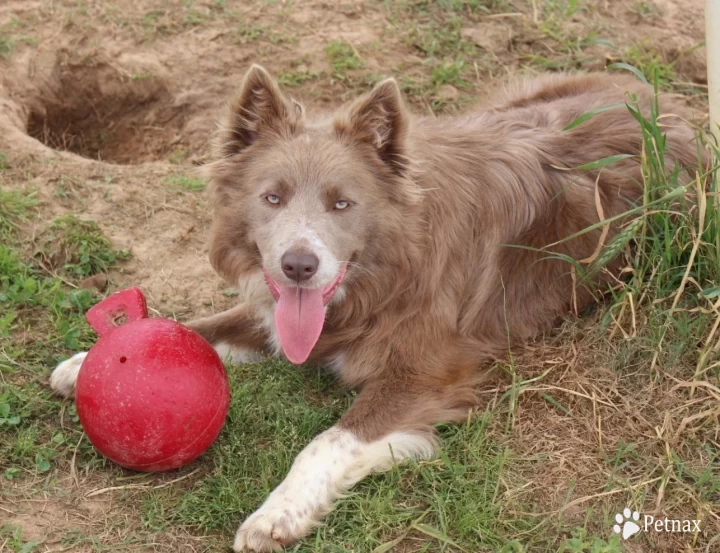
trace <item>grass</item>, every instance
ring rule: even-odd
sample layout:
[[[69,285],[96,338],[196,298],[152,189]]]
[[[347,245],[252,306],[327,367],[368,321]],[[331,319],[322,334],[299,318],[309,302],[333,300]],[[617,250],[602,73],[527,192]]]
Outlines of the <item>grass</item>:
[[[470,56],[478,53],[477,47],[470,41],[463,38],[461,31],[463,27],[478,19],[480,15],[489,12],[489,9],[479,9],[482,3],[452,2],[418,2],[410,0],[396,3],[387,3],[386,8],[393,24],[402,32],[404,42],[411,46],[428,59],[442,59],[451,57]],[[472,5],[476,6],[473,10]]]
[[[80,465],[89,471],[105,465],[105,461],[95,453],[87,442],[81,443],[82,432],[73,405],[66,410],[67,425],[57,425],[58,401],[52,397],[46,384],[47,367],[57,363],[67,352],[87,349],[92,343],[93,337],[83,315],[99,298],[89,290],[68,287],[67,283],[98,271],[111,269],[119,259],[127,257],[125,252],[114,251],[95,223],[68,216],[57,219],[49,228],[48,242],[55,250],[64,252],[64,265],[55,268],[70,280],[48,275],[47,268],[30,254],[20,228],[32,214],[35,203],[33,195],[0,189],[0,311],[0,378],[3,382],[0,393],[0,478],[6,482],[0,489],[0,501],[9,498],[6,483],[53,473],[57,469],[56,461],[74,454],[81,457]],[[0,540],[14,551],[31,552],[38,543],[34,540],[23,540],[20,529],[6,526],[0,532]]]
[[[317,534],[303,541],[298,551],[390,551],[393,543],[404,538],[425,542],[425,551],[459,550],[453,544],[470,550],[479,543],[494,550],[526,551],[512,536],[530,531],[535,524],[535,520],[523,518],[509,520],[501,516],[501,510],[509,505],[499,500],[507,486],[514,484],[513,465],[520,461],[509,448],[498,445],[491,431],[492,414],[488,411],[471,418],[466,425],[442,427],[444,447],[436,461],[411,464],[368,479],[359,485],[319,529]],[[231,368],[233,394],[228,421],[212,454],[212,466],[185,494],[170,490],[149,494],[143,505],[143,521],[160,529],[172,524],[196,526],[204,532],[234,533],[239,521],[252,512],[285,475],[295,456],[314,435],[331,424],[350,405],[351,396],[336,389],[330,378],[311,369],[300,370],[275,360],[259,364]],[[549,547],[552,541],[539,536],[534,547]],[[599,543],[603,540],[595,535],[584,538],[587,543]],[[570,527],[567,532],[583,533],[583,529]]]
[[[675,63],[666,61],[661,54],[649,45],[647,41],[642,41],[621,52],[621,59],[625,62],[637,68],[645,75],[656,75],[659,85],[663,88],[667,89],[671,87],[672,81],[678,79],[673,67]]]
[[[173,176],[170,176],[165,179],[165,183],[167,184],[187,191],[196,192],[204,190],[206,186],[206,182],[200,178],[184,175],[177,175]]]
[[[363,64],[355,48],[348,42],[340,40],[336,40],[328,43],[326,47],[326,53],[330,61],[332,68],[334,77],[342,79],[345,79],[348,71],[361,68]]]
[[[8,524],[4,524],[0,529],[0,538],[3,542],[4,546],[14,553],[31,553],[38,546],[42,543],[41,540],[27,540],[23,539],[23,534],[22,529],[16,526]]]
[[[431,83],[435,91],[445,84],[449,84],[458,87],[464,88],[470,85],[463,77],[466,66],[465,62],[461,58],[453,61],[446,61],[441,63],[434,68],[431,73],[430,78]]]
[[[13,17],[8,21],[0,26],[0,59],[9,58],[13,53],[18,44],[23,44],[36,45],[38,40],[31,36],[24,34],[23,31],[32,27],[33,19],[21,19]]]
[[[680,389],[694,390],[717,381],[720,371],[717,329],[720,319],[717,312],[720,280],[720,206],[717,201],[719,156],[715,149],[714,164],[709,172],[698,162],[698,175],[665,163],[667,147],[655,104],[649,114],[642,114],[630,100],[628,107],[643,131],[644,148],[641,160],[644,189],[642,205],[629,213],[620,231],[606,245],[584,273],[597,274],[608,260],[624,250],[631,252],[627,259],[627,279],[617,282],[610,291],[611,303],[601,317],[599,331],[623,335],[614,369],[625,378],[640,368],[643,380],[632,379],[648,393],[657,393],[668,382]],[[633,499],[641,505],[655,494],[662,494],[666,510],[684,510],[688,518],[696,508],[706,516],[720,504],[720,473],[716,469],[720,456],[720,445],[711,437],[719,412],[711,407],[715,399],[708,394],[699,399],[692,391],[674,399],[675,407],[684,415],[676,421],[677,427],[654,448],[643,439],[644,445],[619,443],[615,454],[606,458],[608,474],[606,489],[612,489],[637,479],[660,482],[659,488],[651,485]],[[660,77],[656,71],[654,80],[656,89],[660,86]],[[685,492],[693,498],[694,505],[688,506]],[[697,400],[705,407],[696,409],[691,406]],[[658,455],[657,464],[647,463],[654,455]],[[577,264],[576,269],[580,274],[584,269]],[[704,443],[706,448],[693,451]]]
[[[299,86],[309,81],[317,80],[320,76],[307,70],[303,71],[295,67],[294,69],[290,69],[280,72],[277,76],[277,80],[280,85],[286,87],[292,87]]]
[[[462,94],[454,98],[437,97],[438,88],[446,84],[462,89],[471,90],[479,72],[490,73],[502,71],[498,60],[467,37],[463,31],[481,27],[483,19],[489,15],[512,11],[509,3],[500,1],[454,1],[430,2],[414,0],[404,0],[400,2],[384,2],[384,8],[388,19],[404,44],[410,48],[414,57],[420,58],[420,63],[398,67],[396,71],[403,90],[409,97],[411,102],[419,103],[424,108],[430,105],[433,111],[439,113],[457,111],[458,107],[472,101],[472,95]]]
[[[0,341],[3,356],[0,360],[0,374],[11,379],[11,384],[4,386],[0,392],[0,412],[2,416],[3,438],[0,442],[0,469],[8,481],[27,474],[42,474],[50,470],[56,457],[78,441],[81,434],[80,429],[62,431],[54,424],[49,424],[57,411],[57,404],[40,378],[48,364],[54,363],[65,350],[86,348],[91,342],[90,332],[82,315],[97,300],[89,290],[67,290],[59,279],[45,277],[42,271],[22,261],[16,253],[4,246],[0,246],[0,304],[3,310],[3,316],[0,322]],[[17,336],[24,336],[26,340],[17,340]]]
[[[171,163],[177,165],[181,164],[187,156],[188,152],[184,149],[178,148],[173,151],[170,156],[168,160]]]
[[[28,217],[36,203],[35,198],[33,193],[28,194],[10,189],[6,189],[0,188],[0,239],[6,240],[12,231],[17,230],[22,223],[27,221]]]
[[[633,9],[634,13],[639,17],[645,19],[651,19],[662,15],[663,11],[661,7],[651,0],[640,0],[634,3]]]
[[[56,220],[36,239],[36,251],[35,255],[42,267],[53,272],[57,271],[61,274],[79,278],[85,278],[98,273],[106,272],[115,265],[117,261],[128,259],[131,254],[127,251],[115,250],[94,221],[83,220],[74,215],[67,215]]]

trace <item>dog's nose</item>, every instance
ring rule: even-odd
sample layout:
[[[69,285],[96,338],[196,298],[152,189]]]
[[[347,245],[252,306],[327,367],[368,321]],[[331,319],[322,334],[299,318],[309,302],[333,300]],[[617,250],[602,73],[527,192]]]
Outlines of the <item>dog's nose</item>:
[[[281,259],[282,269],[285,275],[298,283],[310,279],[316,273],[319,265],[319,261],[318,257],[312,254],[302,253],[298,253],[289,251],[284,254]]]

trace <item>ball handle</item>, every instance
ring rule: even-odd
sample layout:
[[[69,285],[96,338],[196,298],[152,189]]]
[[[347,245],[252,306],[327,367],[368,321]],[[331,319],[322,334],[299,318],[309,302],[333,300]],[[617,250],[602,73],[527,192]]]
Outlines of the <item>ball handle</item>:
[[[91,308],[86,314],[86,320],[100,337],[104,336],[120,325],[148,317],[146,300],[141,290],[135,286],[117,292]]]

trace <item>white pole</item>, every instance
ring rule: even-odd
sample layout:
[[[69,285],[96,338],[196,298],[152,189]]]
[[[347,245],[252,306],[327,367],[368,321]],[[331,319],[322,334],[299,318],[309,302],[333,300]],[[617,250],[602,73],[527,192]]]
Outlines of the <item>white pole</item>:
[[[715,136],[719,144],[720,142],[720,24],[720,0],[706,0],[706,42],[709,95],[710,121],[710,130]]]

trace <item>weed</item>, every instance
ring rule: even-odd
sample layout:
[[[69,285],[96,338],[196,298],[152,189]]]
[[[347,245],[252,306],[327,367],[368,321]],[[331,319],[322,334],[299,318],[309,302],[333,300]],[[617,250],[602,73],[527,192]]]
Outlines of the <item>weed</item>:
[[[206,182],[202,179],[184,175],[168,176],[164,181],[168,184],[179,187],[185,190],[194,192],[204,190],[206,186]]]
[[[346,75],[347,71],[361,68],[363,64],[354,47],[348,42],[340,40],[335,40],[327,44],[326,48],[326,52],[333,68],[333,76],[343,79]]]
[[[438,21],[431,18],[426,24],[417,26],[411,27],[404,40],[421,52],[428,58],[441,58],[453,56],[472,56],[477,54],[477,48],[475,44],[464,39],[461,33],[463,19],[456,17],[452,17],[446,20],[442,19]]]
[[[163,35],[165,34],[169,34],[171,30],[171,26],[167,22],[167,13],[163,10],[151,10],[143,15],[141,19],[140,24],[146,36],[151,36],[157,34]]]
[[[24,44],[35,45],[39,42],[37,38],[21,34],[23,29],[31,26],[33,19],[23,20],[13,17],[7,23],[0,25],[0,59],[7,58],[11,55],[18,44]]]
[[[46,367],[57,362],[59,355],[86,348],[93,342],[92,334],[82,315],[97,299],[91,291],[79,289],[67,291],[60,279],[45,276],[43,272],[21,260],[19,254],[5,245],[0,245],[0,308],[3,314],[3,328],[0,334],[0,375],[4,375],[5,384],[0,390],[0,436],[0,464],[6,479],[18,479],[21,469],[43,474],[50,470],[59,454],[78,441],[81,431],[78,426],[66,427],[72,438],[60,431],[53,421],[58,405],[51,399],[48,387],[37,382],[40,375],[43,381]],[[93,453],[88,459],[96,459]]]
[[[207,16],[199,11],[194,9],[190,9],[183,18],[183,24],[187,26],[198,26],[204,24],[207,20]]]
[[[8,58],[11,53],[13,49],[14,43],[9,39],[5,37],[0,37],[0,58]]]
[[[258,40],[264,36],[266,32],[265,28],[261,26],[250,25],[249,23],[241,22],[237,28],[237,34],[240,43],[246,43]]]
[[[7,546],[12,553],[32,553],[43,542],[39,540],[33,540],[27,541],[23,539],[23,533],[21,528],[17,526],[8,524],[4,524],[0,529],[0,538],[3,542],[3,547]]]
[[[622,553],[624,549],[621,543],[619,535],[615,534],[607,541],[599,537],[588,536],[587,531],[583,528],[577,528],[572,531],[572,537],[566,540],[559,549],[557,553]]]
[[[14,426],[20,424],[20,416],[11,414],[11,409],[9,404],[5,403],[0,403],[0,426]]]
[[[8,234],[12,231],[18,228],[20,224],[26,220],[29,213],[36,203],[35,197],[35,193],[27,193],[17,190],[8,190],[0,188],[0,239],[6,239]]]
[[[465,69],[465,63],[461,58],[453,61],[445,61],[441,63],[432,70],[430,78],[432,86],[436,90],[446,83],[457,87],[467,87],[470,83],[461,77]]]
[[[626,49],[621,53],[621,59],[625,62],[635,67],[650,79],[657,79],[658,84],[663,88],[670,88],[672,81],[676,79],[676,75],[674,69],[674,62],[666,62],[658,52],[645,41],[641,41],[633,46]]]
[[[410,1],[385,4],[393,25],[400,31],[403,42],[413,48],[425,58],[426,62],[423,66],[431,68],[429,78],[415,78],[405,75],[401,78],[401,87],[412,97],[422,98],[425,103],[428,96],[433,96],[444,83],[463,88],[468,87],[472,64],[468,65],[464,60],[471,59],[477,63],[481,56],[481,52],[476,44],[463,38],[463,29],[479,21],[479,17],[493,11],[507,7],[503,2],[444,0],[440,2]],[[435,99],[432,107],[442,110],[451,106],[453,100],[440,100]]]
[[[186,150],[178,148],[174,150],[169,158],[169,162],[173,164],[181,164],[186,157],[188,153]]]
[[[58,219],[43,233],[37,239],[36,257],[43,267],[51,271],[59,271],[63,274],[76,278],[84,278],[100,272],[106,272],[115,265],[117,261],[130,258],[130,252],[114,249],[95,222],[82,220],[73,215],[68,215]]]
[[[290,87],[299,86],[306,82],[315,80],[319,77],[316,73],[312,73],[308,71],[301,71],[297,69],[290,69],[279,73],[277,79],[279,84],[283,86]]]
[[[640,0],[634,3],[633,9],[634,13],[639,17],[645,19],[652,19],[662,15],[662,10],[656,3],[651,0]]]
[[[436,1],[430,0],[409,0],[402,3],[407,11],[413,12],[417,15],[430,14],[428,13],[439,12],[449,15],[472,15],[478,13],[485,14],[508,9],[510,4],[507,0],[440,0]]]

